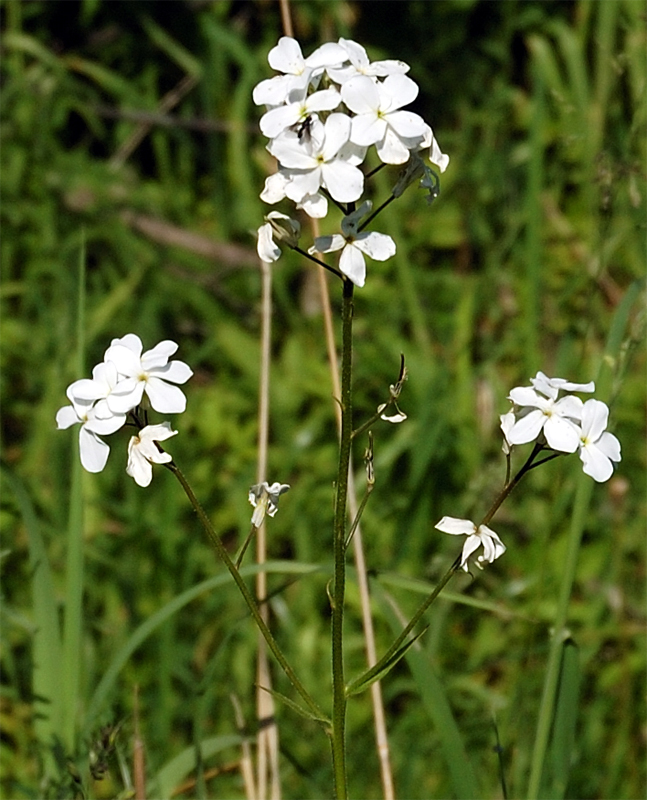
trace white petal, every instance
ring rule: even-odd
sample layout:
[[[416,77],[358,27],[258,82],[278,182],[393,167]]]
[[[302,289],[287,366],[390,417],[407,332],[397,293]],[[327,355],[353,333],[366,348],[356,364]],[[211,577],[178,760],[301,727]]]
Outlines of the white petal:
[[[417,114],[407,111],[397,111],[388,115],[388,124],[397,134],[401,138],[408,138],[413,139],[424,136],[427,126],[423,119]]]
[[[133,477],[137,484],[143,487],[148,486],[152,480],[152,467],[150,463],[141,453],[138,447],[139,440],[136,436],[131,438],[128,448],[128,461],[126,471],[129,476]]]
[[[547,419],[541,410],[536,410],[517,420],[507,436],[509,442],[514,445],[523,444],[535,440],[541,431]]]
[[[285,36],[280,38],[278,43],[275,47],[271,49],[268,55],[268,62],[271,67],[276,70],[285,73],[296,74],[303,71],[305,64],[300,45],[294,38]]]
[[[608,432],[604,432],[596,443],[597,448],[612,461],[617,462],[621,461],[621,448],[620,443],[616,436]]]
[[[143,369],[146,371],[154,367],[164,366],[167,362],[169,357],[175,353],[178,348],[178,344],[170,340],[164,340],[150,350],[143,354],[141,361]]]
[[[341,90],[342,99],[347,107],[357,115],[370,114],[375,117],[380,106],[380,93],[377,85],[372,79],[366,76],[357,76],[347,81],[342,85]]]
[[[166,382],[151,375],[146,383],[145,390],[153,408],[160,413],[182,413],[186,407],[186,397],[179,387],[167,384]]]
[[[392,164],[404,164],[409,160],[410,152],[406,142],[401,140],[395,132],[389,127],[387,127],[382,141],[376,144],[376,148],[378,156],[383,163]]]
[[[435,526],[435,528],[442,531],[453,535],[468,534],[474,534],[476,530],[476,527],[472,521],[448,516],[444,516]]]
[[[566,419],[555,414],[548,418],[543,428],[547,443],[553,449],[562,452],[572,453],[576,451],[580,442],[580,434],[578,429],[573,423]]]
[[[343,203],[357,201],[362,193],[364,185],[364,175],[360,169],[346,162],[337,159],[321,166],[322,183],[334,199]]]
[[[336,251],[341,249],[346,245],[346,241],[340,234],[335,234],[331,235],[327,235],[316,238],[312,247],[307,251],[311,254],[320,253],[322,254]]]
[[[356,116],[352,119],[351,136],[352,142],[359,146],[366,147],[382,140],[386,133],[387,127],[387,122],[373,113]]]
[[[583,406],[582,410],[581,425],[583,436],[595,442],[599,439],[607,427],[609,412],[608,406],[604,403],[594,399],[589,399]]]
[[[583,463],[583,471],[588,475],[598,482],[604,482],[610,478],[613,472],[612,464],[608,457],[594,444],[592,444],[581,448],[580,453],[580,457]]]
[[[281,255],[281,251],[274,242],[272,236],[273,231],[270,223],[266,223],[258,228],[257,252],[261,260],[267,263],[276,262]]]
[[[268,138],[273,139],[283,132],[287,128],[295,124],[299,121],[301,114],[301,110],[299,104],[293,103],[289,105],[283,105],[268,111],[260,118],[259,125],[262,133]]]
[[[153,377],[157,377],[175,384],[183,384],[192,377],[193,372],[187,364],[179,360],[175,360],[161,367],[151,369],[149,374]]]
[[[59,409],[56,415],[57,428],[60,430],[66,429],[81,421],[75,409],[72,405],[68,405]]]
[[[418,96],[419,88],[413,80],[404,74],[395,74],[387,77],[379,87],[380,99],[381,107],[384,112],[389,112],[409,104]]]
[[[340,258],[339,267],[342,273],[346,275],[353,283],[359,287],[363,287],[365,282],[366,270],[365,260],[361,252],[351,245],[349,245],[344,248]]]
[[[396,246],[394,241],[390,236],[376,232],[371,232],[367,234],[361,234],[355,242],[355,246],[374,260],[384,261],[396,254]]]
[[[82,426],[79,435],[80,458],[82,465],[88,472],[95,473],[101,472],[105,466],[110,450],[109,446],[99,438],[97,435],[86,429],[86,426]]]
[[[328,205],[327,197],[317,192],[313,194],[304,196],[297,204],[297,208],[301,208],[312,218],[322,219],[327,215]]]

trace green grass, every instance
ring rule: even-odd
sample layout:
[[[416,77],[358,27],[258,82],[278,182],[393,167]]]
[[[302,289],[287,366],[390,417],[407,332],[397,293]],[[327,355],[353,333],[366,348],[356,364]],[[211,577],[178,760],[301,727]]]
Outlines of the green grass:
[[[540,370],[579,381],[596,379],[624,457],[608,484],[587,484],[590,502],[582,501],[577,456],[555,460],[524,480],[491,524],[509,546],[505,556],[474,579],[462,575],[428,613],[429,630],[382,684],[398,798],[475,797],[502,796],[497,738],[509,796],[636,798],[644,789],[645,373],[645,36],[643,3],[443,2],[294,3],[295,26],[305,51],[343,35],[363,42],[373,58],[402,58],[421,88],[417,106],[452,159],[432,207],[412,188],[374,226],[396,238],[399,254],[388,263],[369,262],[367,285],[355,293],[355,411],[359,424],[384,400],[404,352],[410,373],[399,404],[409,417],[403,425],[374,428],[376,485],[361,523],[375,590],[375,620],[380,653],[391,644],[395,607],[407,618],[421,601],[416,579],[433,585],[455,557],[456,542],[432,529],[442,514],[476,518],[488,509],[506,474],[497,427],[509,390]],[[5,797],[71,797],[68,755],[86,782],[88,752],[102,725],[123,722],[117,741],[125,764],[131,763],[134,686],[139,687],[139,723],[146,746],[150,797],[192,776],[198,748],[207,797],[244,797],[239,771],[225,769],[241,755],[230,693],[237,694],[253,734],[256,632],[222,565],[215,560],[174,478],[160,469],[146,491],[125,475],[126,433],[114,434],[107,468],[99,475],[80,474],[76,431],[56,431],[54,419],[69,384],[100,359],[111,338],[135,331],[147,347],[171,337],[195,372],[172,451],[232,554],[249,530],[248,490],[255,475],[261,289],[252,234],[268,210],[257,197],[272,165],[259,132],[250,88],[270,74],[265,55],[281,34],[277,5],[265,3],[22,3],[5,1],[0,180],[2,191],[2,553],[3,557],[1,769]],[[269,528],[273,629],[316,701],[327,710],[330,696],[328,583],[336,458],[334,412],[321,315],[310,303],[312,266],[287,253],[274,268],[269,478],[292,484]],[[284,797],[330,796],[329,744],[316,725],[278,704]],[[350,796],[381,796],[368,696],[348,704]],[[187,74],[198,81],[132,151],[127,145],[137,126],[128,113],[156,114],[162,99]],[[357,591],[351,576],[348,591],[346,670],[352,679],[365,667]],[[116,797],[124,786],[116,758],[105,780],[88,785],[93,797]],[[563,614],[571,639],[551,644],[550,630]],[[379,200],[396,176],[382,172],[375,184]],[[288,683],[276,672],[276,690],[291,696]],[[331,282],[335,313],[340,307],[339,286]],[[359,465],[366,442],[357,442],[354,456]]]

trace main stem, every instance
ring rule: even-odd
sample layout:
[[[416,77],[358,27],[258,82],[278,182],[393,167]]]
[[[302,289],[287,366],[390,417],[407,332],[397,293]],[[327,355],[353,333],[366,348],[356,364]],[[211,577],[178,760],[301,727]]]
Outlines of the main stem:
[[[332,735],[331,740],[336,799],[341,800],[347,798],[345,739],[346,697],[343,656],[343,622],[345,587],[346,514],[352,430],[352,399],[351,390],[352,368],[352,347],[353,283],[345,279],[343,283],[341,375],[341,428],[339,462],[336,489],[334,524],[334,584],[332,598],[332,669],[333,691]]]

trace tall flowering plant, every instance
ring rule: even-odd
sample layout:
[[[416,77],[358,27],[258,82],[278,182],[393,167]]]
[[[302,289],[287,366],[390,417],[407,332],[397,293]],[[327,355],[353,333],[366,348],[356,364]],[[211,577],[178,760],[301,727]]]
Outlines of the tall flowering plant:
[[[526,473],[558,457],[577,454],[585,473],[599,483],[608,480],[621,457],[620,442],[607,428],[609,409],[602,401],[589,397],[595,390],[594,382],[578,383],[537,373],[528,386],[514,387],[507,396],[512,405],[501,417],[502,447],[507,467],[502,490],[480,522],[444,515],[434,528],[450,535],[466,537],[460,553],[387,651],[361,674],[347,680],[344,662],[344,616],[347,550],[366,504],[349,520],[349,472],[353,440],[368,432],[366,501],[374,483],[371,427],[383,421],[397,424],[407,420],[398,403],[407,376],[403,360],[398,378],[369,420],[355,421],[352,400],[352,334],[354,290],[366,282],[366,258],[383,261],[395,255],[397,245],[389,235],[368,229],[382,209],[415,183],[427,191],[429,202],[439,194],[439,174],[446,170],[450,158],[442,152],[429,125],[417,114],[406,109],[419,93],[406,64],[399,60],[371,61],[361,44],[345,39],[323,45],[305,58],[295,39],[283,36],[268,55],[269,64],[278,74],[259,83],[252,92],[255,103],[266,108],[259,121],[270,153],[276,160],[278,170],[267,178],[260,199],[271,205],[286,201],[307,218],[324,219],[333,207],[340,215],[338,233],[315,237],[311,246],[301,247],[301,221],[277,210],[269,212],[258,230],[258,254],[265,263],[276,262],[284,245],[340,278],[341,298],[341,419],[332,540],[334,575],[329,590],[331,621],[332,702],[329,710],[321,708],[284,655],[239,570],[249,540],[266,516],[273,517],[288,484],[261,482],[250,487],[251,531],[234,562],[201,506],[183,472],[164,448],[166,441],[177,434],[168,421],[150,422],[149,413],[178,414],[185,410],[186,398],[179,386],[187,382],[193,372],[184,362],[171,360],[179,345],[167,339],[144,353],[141,340],[134,333],[112,341],[90,378],[75,381],[67,389],[68,404],[55,417],[61,430],[79,424],[80,459],[85,470],[96,473],[105,467],[110,449],[104,439],[126,425],[134,429],[127,448],[126,470],[142,488],[150,485],[155,466],[162,466],[176,475],[216,551],[229,570],[269,648],[300,697],[299,711],[319,723],[330,738],[336,797],[347,797],[346,710],[348,700],[385,676],[420,635],[414,628],[457,570],[485,567],[506,554],[506,544],[490,525],[499,508]],[[379,166],[397,169],[390,194],[373,212],[373,201],[365,196],[374,170],[367,171],[366,160],[373,147]],[[512,467],[516,450],[527,445],[531,450],[513,476]],[[322,259],[326,254],[337,254],[333,266]]]

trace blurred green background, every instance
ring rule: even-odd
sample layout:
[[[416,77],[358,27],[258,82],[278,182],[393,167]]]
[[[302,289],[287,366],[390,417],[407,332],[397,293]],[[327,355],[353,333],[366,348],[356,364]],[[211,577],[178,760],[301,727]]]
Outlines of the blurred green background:
[[[636,798],[645,787],[645,347],[645,6],[643,2],[483,2],[338,2],[293,2],[294,31],[305,53],[342,35],[365,44],[372,58],[398,58],[408,62],[421,93],[412,108],[429,122],[450,162],[433,206],[413,187],[373,225],[397,239],[397,258],[369,264],[366,287],[355,293],[355,399],[358,424],[385,400],[404,352],[410,375],[400,402],[408,422],[375,428],[376,487],[362,522],[368,562],[377,583],[410,615],[421,598],[410,586],[394,586],[393,575],[434,582],[457,554],[456,542],[432,529],[442,514],[478,519],[489,507],[505,476],[497,416],[508,409],[507,392],[540,370],[579,382],[597,378],[610,332],[616,339],[602,388],[624,456],[612,480],[593,489],[569,620],[580,663],[579,705],[568,781],[553,798]],[[256,454],[260,292],[254,233],[269,209],[257,197],[273,165],[258,129],[252,86],[272,74],[265,58],[282,33],[275,2],[5,1],[2,5],[2,260],[3,560],[1,765],[4,797],[69,797],[75,791],[63,757],[53,768],[45,716],[62,699],[36,697],[31,667],[55,673],[56,641],[36,658],[32,645],[48,614],[54,633],[79,588],[66,583],[70,499],[78,449],[76,429],[59,433],[53,421],[69,383],[89,373],[113,337],[136,331],[147,349],[170,337],[196,374],[185,388],[189,408],[172,423],[180,432],[169,447],[233,553],[248,530]],[[248,724],[253,725],[255,630],[227,577],[172,613],[134,645],[134,632],[183,592],[223,573],[172,475],[158,469],[146,491],[125,475],[127,432],[111,436],[112,455],[103,474],[82,476],[84,494],[81,671],[74,715],[77,751],[68,753],[81,772],[100,725],[121,722],[120,747],[129,760],[135,684],[151,789],[174,757],[204,739],[238,734],[229,695],[239,696]],[[579,460],[573,456],[550,462],[524,481],[491,523],[509,547],[504,557],[474,579],[462,577],[449,588],[467,597],[435,603],[422,644],[425,663],[439,675],[485,798],[502,796],[496,734],[510,797],[524,793]],[[271,558],[321,567],[315,574],[271,574],[273,626],[307,686],[323,704],[329,696],[329,614],[325,586],[330,576],[332,493],[336,457],[334,407],[313,267],[289,252],[273,268],[274,311],[269,479],[292,484],[269,528]],[[420,680],[403,661],[383,684],[397,795],[403,799],[456,796]],[[330,796],[329,746],[317,727],[278,706],[285,797]],[[381,794],[368,695],[349,706],[350,795],[375,798]],[[243,797],[236,747],[215,747],[203,768],[223,771],[181,796]],[[364,664],[357,591],[349,585],[347,660],[352,675]],[[89,785],[93,796],[116,797],[124,786],[115,761],[104,779]],[[79,263],[87,270],[84,343],[77,336]],[[384,605],[374,605],[380,650],[392,639]],[[381,171],[373,199],[384,199],[398,172]],[[97,695],[110,663],[126,651],[123,665]],[[335,231],[339,220],[331,213],[323,229]],[[340,285],[330,278],[336,312]]]

